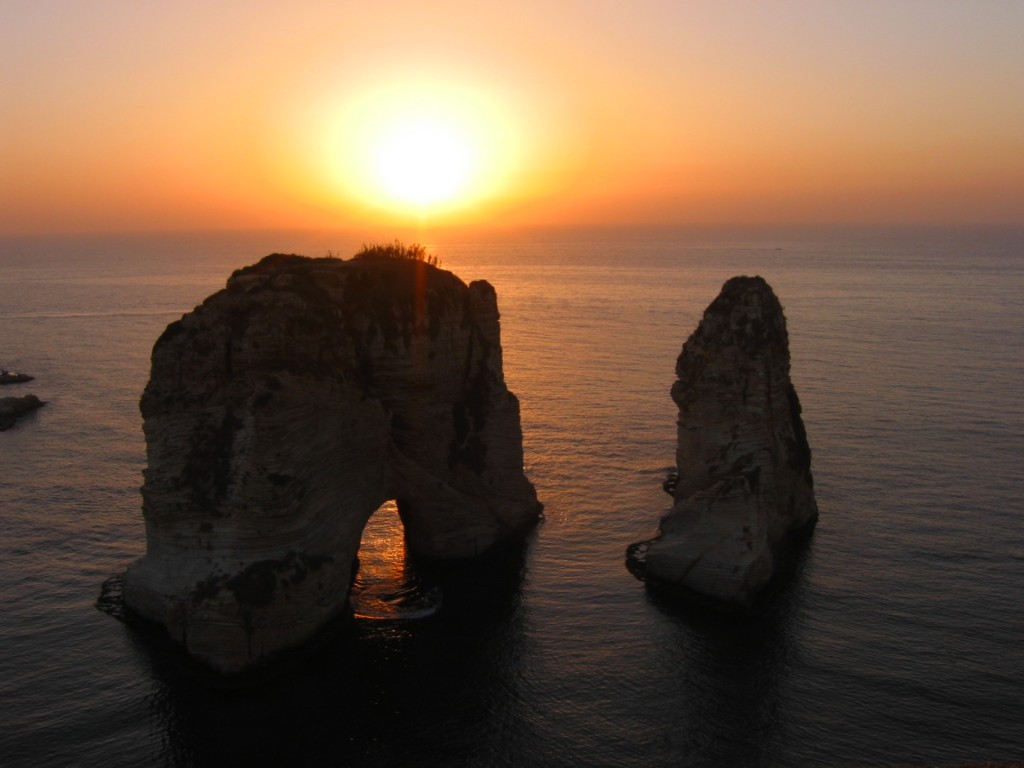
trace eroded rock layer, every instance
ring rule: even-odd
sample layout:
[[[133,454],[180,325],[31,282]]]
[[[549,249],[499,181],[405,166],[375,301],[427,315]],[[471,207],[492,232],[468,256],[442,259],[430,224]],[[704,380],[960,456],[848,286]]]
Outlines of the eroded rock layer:
[[[657,538],[631,545],[626,556],[630,570],[653,586],[666,587],[740,609],[751,606],[772,580],[796,541],[812,529],[818,515],[811,472],[811,455],[801,417],[801,405],[791,382],[787,327],[781,304],[761,277],[736,277],[728,281],[686,343],[677,361],[672,397],[679,409],[677,454],[678,481],[673,491],[674,507],[662,518]]]
[[[419,261],[384,259],[335,260],[273,255],[231,276],[226,287],[166,330],[153,347],[151,378],[141,399],[148,460],[142,492],[148,551],[125,574],[124,600],[132,610],[163,625],[190,653],[222,672],[238,672],[306,639],[344,607],[364,523],[383,502],[396,498],[410,550],[429,558],[468,558],[522,537],[537,519],[541,508],[524,472],[518,401],[504,384],[496,294],[486,281],[466,285],[450,273]]]

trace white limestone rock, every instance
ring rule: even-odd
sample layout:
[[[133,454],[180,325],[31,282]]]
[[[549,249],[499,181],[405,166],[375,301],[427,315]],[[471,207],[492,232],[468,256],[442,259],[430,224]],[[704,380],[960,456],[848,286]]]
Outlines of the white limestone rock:
[[[234,274],[223,289],[166,330],[153,347],[151,378],[141,399],[148,460],[142,492],[148,551],[124,575],[124,602],[134,612],[161,625],[191,654],[220,672],[235,673],[261,664],[280,650],[300,644],[345,607],[363,526],[382,502],[396,498],[410,549],[426,558],[472,558],[500,545],[521,540],[539,517],[541,506],[524,472],[518,402],[504,385],[496,294],[486,281],[465,285],[455,275],[419,261],[310,259],[277,254]]]
[[[736,277],[727,282],[678,356],[672,396],[679,408],[677,459],[679,477],[673,492],[674,506],[663,518],[656,538],[629,546],[626,563],[632,572],[649,584],[722,606],[743,609],[751,607],[780,570],[798,542],[812,530],[818,516],[810,467],[811,455],[801,417],[801,405],[791,382],[787,329],[781,304],[761,277]]]

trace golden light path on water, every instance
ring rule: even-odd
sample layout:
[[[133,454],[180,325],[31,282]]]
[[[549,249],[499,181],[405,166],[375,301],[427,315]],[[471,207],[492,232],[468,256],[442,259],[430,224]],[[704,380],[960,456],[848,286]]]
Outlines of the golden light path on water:
[[[407,558],[403,527],[395,501],[391,500],[381,505],[368,521],[362,535],[358,554],[359,564],[350,595],[354,616],[360,620],[395,620],[424,618],[434,614],[441,604],[440,589],[424,582]]]

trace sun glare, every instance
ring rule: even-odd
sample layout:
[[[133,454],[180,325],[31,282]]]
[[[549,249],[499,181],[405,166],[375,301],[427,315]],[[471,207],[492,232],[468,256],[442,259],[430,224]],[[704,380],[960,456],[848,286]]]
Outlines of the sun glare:
[[[337,189],[345,198],[400,215],[441,215],[473,208],[497,193],[506,184],[518,150],[507,120],[493,100],[477,90],[421,83],[367,91],[338,109],[331,123],[327,167]]]
[[[395,200],[423,206],[454,201],[465,191],[477,163],[472,142],[459,126],[433,119],[413,118],[395,118],[395,124],[374,139],[371,158],[373,178]]]

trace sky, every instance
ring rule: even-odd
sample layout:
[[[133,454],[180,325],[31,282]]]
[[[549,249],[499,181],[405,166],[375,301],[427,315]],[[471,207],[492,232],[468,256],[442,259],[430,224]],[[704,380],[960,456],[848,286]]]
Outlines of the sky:
[[[277,2],[4,0],[0,19],[0,234],[332,227],[420,223],[466,227],[938,224],[1024,226],[1024,2],[897,0],[739,2],[523,0],[502,4],[445,0],[433,2]]]

